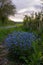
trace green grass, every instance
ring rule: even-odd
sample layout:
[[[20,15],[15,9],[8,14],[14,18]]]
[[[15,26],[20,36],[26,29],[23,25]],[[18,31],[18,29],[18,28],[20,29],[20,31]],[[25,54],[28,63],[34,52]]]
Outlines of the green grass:
[[[7,21],[6,19],[6,22],[2,23],[2,21],[0,21],[0,26],[6,26],[11,25],[15,25],[15,22],[11,21]]]

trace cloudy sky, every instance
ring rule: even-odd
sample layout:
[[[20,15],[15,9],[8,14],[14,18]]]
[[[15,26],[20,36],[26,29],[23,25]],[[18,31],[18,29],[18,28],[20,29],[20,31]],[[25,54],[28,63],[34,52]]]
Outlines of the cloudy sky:
[[[11,16],[10,18],[15,21],[22,21],[25,14],[29,14],[30,16],[30,12],[31,14],[34,10],[36,12],[40,11],[41,7],[41,6],[40,2],[41,4],[40,0],[11,0],[14,2],[12,3],[16,5],[17,14],[16,12],[15,17]]]

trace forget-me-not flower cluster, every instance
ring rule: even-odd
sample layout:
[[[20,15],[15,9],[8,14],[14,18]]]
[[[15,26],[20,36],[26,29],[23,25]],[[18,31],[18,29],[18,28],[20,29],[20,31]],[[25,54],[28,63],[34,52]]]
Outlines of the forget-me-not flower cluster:
[[[5,40],[6,45],[8,48],[11,47],[12,44],[16,45],[17,46],[18,46],[23,49],[24,48],[25,50],[26,47],[30,47],[32,43],[32,42],[36,40],[36,38],[35,34],[34,34],[30,32],[16,32],[14,31],[13,33],[8,35],[8,36]]]

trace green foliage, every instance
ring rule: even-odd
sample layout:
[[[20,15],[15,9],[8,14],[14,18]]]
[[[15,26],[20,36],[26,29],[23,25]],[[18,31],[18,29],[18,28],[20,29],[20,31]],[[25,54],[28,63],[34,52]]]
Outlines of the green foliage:
[[[43,21],[41,20],[43,20],[41,11],[40,13],[36,14],[38,13],[35,13],[35,17],[30,17],[26,15],[25,15],[23,23],[25,25],[23,25],[25,29],[32,31],[36,30],[37,31],[42,31],[43,29],[42,30],[43,26]],[[34,16],[34,15],[33,14],[33,16]]]
[[[6,17],[7,19],[9,15],[14,15],[16,11],[15,5],[12,4],[11,0],[0,0],[0,21],[1,19],[3,24],[4,24]]]
[[[43,57],[41,56],[43,56],[42,53],[39,43],[41,42],[37,40],[34,42],[33,41],[32,48],[33,46],[34,53],[32,55],[32,64],[35,65],[41,65],[41,62]],[[42,43],[41,44],[42,46]]]
[[[27,27],[27,30],[34,32],[38,34],[38,37],[40,37],[41,38],[41,41],[37,40],[35,42],[33,42],[32,47],[34,52],[33,53],[32,52],[30,57],[31,58],[31,62],[28,61],[26,58],[27,65],[43,65],[43,17],[42,17],[42,13],[39,13],[37,14],[37,13],[35,13],[35,19],[34,19],[30,17],[30,20],[28,16],[28,19],[27,18],[24,18],[24,19],[27,19],[24,21],[25,24],[24,24],[24,29],[26,29],[26,27]],[[27,27],[28,24],[28,27]],[[28,19],[29,19],[29,20]],[[25,22],[26,22],[26,23]]]

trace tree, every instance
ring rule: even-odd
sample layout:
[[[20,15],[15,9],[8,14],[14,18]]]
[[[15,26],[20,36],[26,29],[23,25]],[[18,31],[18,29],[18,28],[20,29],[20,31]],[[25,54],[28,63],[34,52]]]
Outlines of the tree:
[[[7,18],[8,18],[9,15],[14,15],[16,11],[16,9],[15,4],[14,6],[11,0],[0,0],[0,21],[1,19],[3,24],[5,22],[3,21]]]
[[[43,30],[43,0],[41,0],[41,18],[42,28]]]

